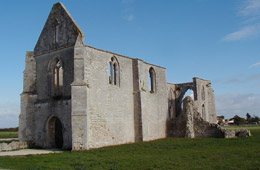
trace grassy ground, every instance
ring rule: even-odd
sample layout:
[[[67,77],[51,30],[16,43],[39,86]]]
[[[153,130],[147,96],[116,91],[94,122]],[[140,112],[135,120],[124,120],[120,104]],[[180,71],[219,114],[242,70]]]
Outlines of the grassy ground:
[[[260,128],[251,130],[253,137],[243,138],[226,139],[218,138],[196,138],[198,139],[170,138],[149,142],[130,144],[118,146],[108,147],[86,151],[73,152],[67,151],[60,154],[53,154],[33,156],[5,157],[0,157],[0,168],[23,169],[29,170],[48,169],[67,170],[74,169],[78,170],[93,169],[156,169],[226,169],[259,169],[260,165]]]
[[[243,129],[256,130],[260,130],[260,125],[242,125],[238,126],[228,126],[224,128],[229,129],[236,130],[239,129]]]
[[[17,138],[18,136],[18,132],[0,132],[0,139],[5,138]]]

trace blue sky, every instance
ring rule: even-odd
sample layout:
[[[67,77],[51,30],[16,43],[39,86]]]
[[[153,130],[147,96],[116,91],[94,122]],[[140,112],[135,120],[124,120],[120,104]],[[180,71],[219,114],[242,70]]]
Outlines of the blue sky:
[[[189,0],[185,1],[173,0],[91,0],[61,0],[85,34],[85,44],[135,58],[142,59],[150,63],[162,66],[167,68],[167,76],[168,82],[179,83],[192,81],[192,77],[198,77],[211,80],[215,91],[217,115],[225,115],[228,119],[236,114],[244,117],[247,112],[260,117],[260,0]],[[0,51],[1,96],[0,101],[0,128],[7,127],[13,127],[18,125],[18,116],[20,112],[20,96],[23,84],[23,72],[25,65],[25,52],[33,50],[39,36],[53,4],[58,1],[48,0],[41,1],[29,0],[24,1],[16,0],[1,0],[0,5],[1,32]]]

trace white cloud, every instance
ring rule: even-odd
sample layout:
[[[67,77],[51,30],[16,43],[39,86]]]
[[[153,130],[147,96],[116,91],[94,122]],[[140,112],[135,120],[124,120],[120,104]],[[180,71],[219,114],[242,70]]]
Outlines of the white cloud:
[[[227,118],[230,118],[236,115],[238,115],[242,117],[245,117],[246,113],[250,113],[251,115],[255,115],[260,117],[260,95],[254,94],[228,94],[226,95],[222,95],[216,96],[216,107],[217,115],[223,115]]]
[[[249,67],[250,69],[254,67],[260,67],[260,62],[253,64],[250,66]]]
[[[222,40],[225,41],[235,41],[247,38],[256,36],[260,34],[260,29],[259,25],[250,25],[252,26],[247,26],[235,32],[229,34],[225,36]]]
[[[260,35],[260,0],[246,0],[242,2],[244,3],[239,4],[241,5],[239,10],[238,12],[238,16],[242,17],[241,20],[242,18],[241,24],[245,24],[245,26],[231,33],[230,33],[223,38],[221,39],[224,41],[236,41],[248,38],[255,37],[259,35]]]
[[[260,0],[248,0],[244,1],[244,2],[241,7],[241,10],[239,11],[239,15],[247,17],[248,16],[254,16],[252,17],[259,16],[260,14]]]

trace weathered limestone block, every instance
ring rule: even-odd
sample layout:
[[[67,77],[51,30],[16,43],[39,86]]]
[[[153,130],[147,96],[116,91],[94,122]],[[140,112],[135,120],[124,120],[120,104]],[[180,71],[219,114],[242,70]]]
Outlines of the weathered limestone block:
[[[10,151],[15,150],[28,148],[28,146],[27,142],[22,142],[16,139],[12,139],[10,140],[0,141],[0,152],[3,151]]]
[[[235,136],[240,137],[247,137],[252,136],[250,130],[246,129],[242,129],[240,130],[236,130],[235,132]]]
[[[184,111],[183,113],[185,117],[186,124],[186,128],[185,137],[193,138],[195,137],[193,123],[194,125],[193,121],[194,109],[194,103],[191,97],[189,96],[188,96],[184,99],[183,104],[183,111]]]
[[[243,137],[247,137],[251,136],[251,134],[250,130],[247,129],[233,130],[221,128],[222,133],[223,131],[224,137],[224,138],[228,138]]]
[[[224,135],[224,138],[232,138],[236,137],[236,135],[235,130],[223,129],[221,129]]]

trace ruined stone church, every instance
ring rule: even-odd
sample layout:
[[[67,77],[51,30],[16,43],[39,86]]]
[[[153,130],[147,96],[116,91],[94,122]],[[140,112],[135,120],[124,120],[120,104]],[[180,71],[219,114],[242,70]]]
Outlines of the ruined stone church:
[[[45,24],[34,50],[26,53],[26,67],[24,71],[24,80],[23,91],[21,95],[21,113],[19,119],[19,139],[24,142],[29,142],[32,146],[46,148],[57,148],[78,150],[143,141],[148,141],[172,136],[183,137],[198,137],[209,136],[216,134],[208,129],[216,122],[214,94],[210,81],[194,77],[192,82],[180,84],[167,83],[166,76],[166,69],[160,66],[148,63],[138,58],[132,58],[111,52],[95,48],[84,44],[84,34],[61,2],[57,3],[53,7]],[[189,89],[193,91],[194,100],[187,99],[183,101],[185,93]]]

